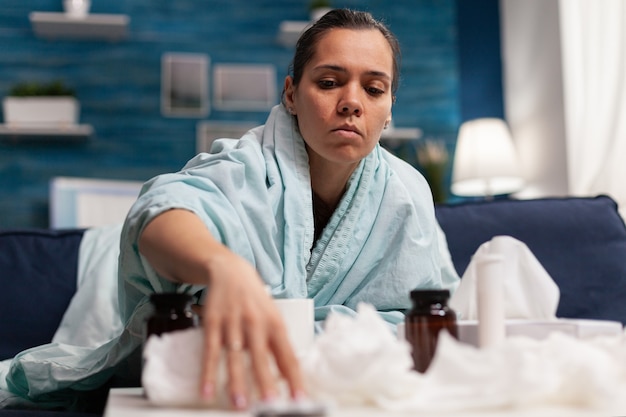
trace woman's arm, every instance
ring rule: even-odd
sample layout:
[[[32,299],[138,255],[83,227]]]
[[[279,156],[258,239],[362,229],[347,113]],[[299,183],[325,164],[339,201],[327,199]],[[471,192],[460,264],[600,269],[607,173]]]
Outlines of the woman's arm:
[[[227,350],[226,360],[229,378],[229,388],[232,404],[237,408],[247,407],[249,393],[246,392],[243,350],[248,350],[252,364],[253,376],[262,397],[266,399],[277,396],[277,386],[271,371],[270,356],[274,357],[278,368],[289,385],[293,396],[299,396],[304,392],[302,379],[297,359],[289,343],[287,333],[281,317],[256,270],[245,260],[231,251],[215,239],[201,220],[193,213],[185,210],[176,209],[165,212],[153,219],[145,228],[139,240],[140,252],[160,275],[175,282],[206,285],[208,290],[202,312],[205,340],[201,393],[204,398],[211,399],[214,394],[218,364],[223,348]]]

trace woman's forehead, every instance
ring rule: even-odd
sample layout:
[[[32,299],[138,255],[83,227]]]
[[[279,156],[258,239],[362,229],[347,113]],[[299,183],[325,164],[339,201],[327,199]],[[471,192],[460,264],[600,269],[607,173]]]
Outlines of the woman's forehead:
[[[306,67],[311,68],[324,62],[344,62],[352,64],[360,62],[371,67],[371,70],[386,72],[391,76],[393,71],[393,52],[389,43],[382,33],[376,29],[356,29],[336,28],[328,31],[321,36],[316,43],[313,55]]]

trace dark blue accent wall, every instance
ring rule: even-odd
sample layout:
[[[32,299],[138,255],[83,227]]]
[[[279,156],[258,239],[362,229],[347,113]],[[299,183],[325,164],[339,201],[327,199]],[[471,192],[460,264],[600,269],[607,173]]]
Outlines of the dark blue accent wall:
[[[91,139],[82,143],[19,143],[0,141],[0,227],[46,227],[48,223],[48,185],[51,177],[64,176],[144,180],[163,172],[177,170],[194,155],[197,118],[170,118],[162,116],[160,110],[160,59],[164,52],[207,53],[212,63],[270,63],[276,66],[278,88],[281,89],[292,52],[291,48],[281,46],[276,40],[279,25],[282,20],[305,20],[308,16],[306,0],[92,0],[92,13],[122,13],[130,16],[129,37],[121,42],[40,39],[34,36],[28,18],[30,11],[62,11],[62,0],[3,0],[0,16],[0,96],[5,96],[11,86],[17,81],[61,79],[75,89],[81,104],[81,123],[91,124],[96,132]],[[426,137],[442,138],[452,150],[461,118],[461,101],[459,68],[457,14],[457,3],[475,3],[461,0],[335,0],[334,6],[364,9],[383,19],[399,37],[403,51],[402,81],[394,111],[394,121],[397,127],[420,127]],[[212,109],[210,115],[202,120],[237,120],[263,123],[267,112],[222,112]],[[413,148],[397,150],[407,160],[414,159]]]
[[[499,0],[457,0],[458,57],[459,61],[460,102],[461,121],[482,117],[491,117],[504,118],[503,94],[500,31]]]

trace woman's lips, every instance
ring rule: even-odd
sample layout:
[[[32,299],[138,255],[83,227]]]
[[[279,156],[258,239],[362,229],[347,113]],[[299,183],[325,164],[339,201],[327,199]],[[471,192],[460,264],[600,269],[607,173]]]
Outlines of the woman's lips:
[[[355,127],[351,126],[341,126],[333,130],[333,132],[345,137],[349,138],[360,137],[361,135],[360,131]]]

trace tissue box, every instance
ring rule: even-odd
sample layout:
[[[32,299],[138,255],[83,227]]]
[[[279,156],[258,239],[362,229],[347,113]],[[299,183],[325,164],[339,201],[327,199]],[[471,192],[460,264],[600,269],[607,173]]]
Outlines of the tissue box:
[[[618,335],[623,332],[622,322],[614,321],[583,319],[573,319],[559,318],[561,319],[546,320],[510,319],[506,321],[506,336],[524,336],[536,339],[541,339],[546,338],[551,332],[562,332],[577,338],[588,338],[598,336],[607,336]],[[458,339],[462,342],[478,346],[478,320],[460,320],[457,322],[458,328]]]

